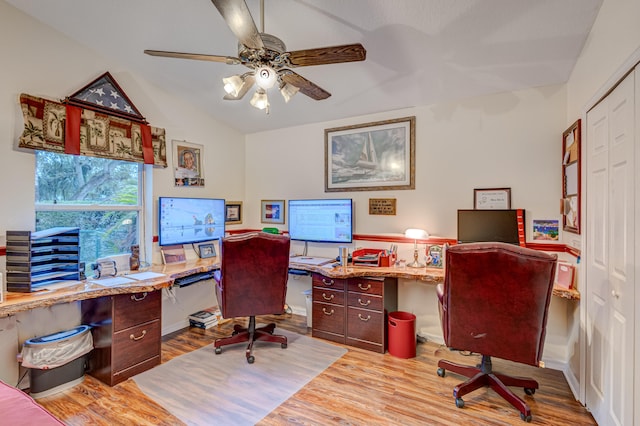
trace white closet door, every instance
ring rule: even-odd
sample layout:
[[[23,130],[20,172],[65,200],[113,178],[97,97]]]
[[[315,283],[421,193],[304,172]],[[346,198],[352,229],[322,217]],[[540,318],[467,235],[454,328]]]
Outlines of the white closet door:
[[[587,190],[587,253],[586,266],[587,340],[586,403],[598,423],[610,425],[633,425],[634,317],[634,267],[635,259],[634,248],[635,222],[634,199],[635,190],[634,141],[635,136],[634,77],[633,72],[608,96],[587,114],[586,186]]]

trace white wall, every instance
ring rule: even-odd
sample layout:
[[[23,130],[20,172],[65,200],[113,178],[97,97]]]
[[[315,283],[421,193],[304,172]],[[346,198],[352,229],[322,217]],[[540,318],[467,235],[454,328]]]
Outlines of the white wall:
[[[157,236],[157,196],[162,195],[185,196],[212,196],[240,200],[244,198],[245,175],[244,170],[244,137],[179,99],[168,95],[160,88],[150,84],[130,70],[48,28],[0,0],[0,55],[3,59],[0,75],[0,178],[2,182],[0,210],[0,246],[5,246],[5,230],[10,229],[34,229],[35,220],[34,203],[34,151],[20,151],[15,147],[24,126],[19,101],[20,93],[58,100],[73,93],[108,70],[152,126],[165,128],[169,154],[171,151],[171,140],[176,139],[204,145],[205,188],[174,188],[171,169],[155,168],[153,172],[154,223],[152,230]],[[18,316],[18,334],[11,320],[3,320],[0,327],[0,342],[15,342],[17,338],[20,344],[27,338],[59,331],[70,327],[69,317],[79,321],[78,304],[67,304]],[[16,354],[13,349],[9,355],[4,350],[0,355],[0,379],[15,385],[17,374]],[[5,258],[0,256],[0,269],[4,269]],[[155,261],[160,260],[156,246]]]
[[[566,91],[564,86],[550,86],[480,97],[446,104],[420,107],[248,135],[246,146],[246,167],[247,173],[245,211],[248,226],[260,228],[259,217],[260,199],[285,199],[348,196],[355,200],[355,231],[360,234],[402,233],[407,227],[420,227],[437,236],[456,239],[456,209],[473,207],[473,188],[510,187],[512,194],[512,207],[526,209],[527,234],[532,235],[532,219],[561,219],[558,211],[561,194],[561,136],[566,120]],[[377,121],[416,115],[416,190],[324,193],[324,129],[333,127]],[[435,339],[441,338],[434,286],[400,279],[399,309],[413,312],[417,317],[417,328],[424,334]],[[553,298],[545,356],[559,363],[567,362],[567,301]],[[368,214],[368,198],[397,198],[397,216],[373,216]],[[309,244],[309,254],[337,256],[337,246],[329,244]],[[412,253],[412,244],[403,244],[400,249],[400,257],[408,259]],[[355,241],[351,249],[359,246],[376,247],[380,244]],[[299,294],[301,287],[297,282],[295,292]],[[294,251],[301,247],[294,241]],[[279,228],[287,229],[286,223]]]

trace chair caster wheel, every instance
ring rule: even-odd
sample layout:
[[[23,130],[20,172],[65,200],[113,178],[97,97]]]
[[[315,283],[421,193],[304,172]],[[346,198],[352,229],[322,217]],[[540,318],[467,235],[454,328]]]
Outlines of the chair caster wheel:
[[[255,360],[254,356],[249,356],[248,358],[247,356],[247,361],[249,364],[253,364]]]
[[[520,416],[522,420],[528,423],[530,423],[532,419],[532,416],[530,415],[526,415],[522,413],[520,413]]]
[[[464,402],[462,398],[456,398],[455,403],[457,408],[463,408],[464,406]]]
[[[282,343],[281,346],[282,349],[286,349],[288,345],[286,344],[288,343]]]
[[[525,394],[530,396],[533,395],[534,395],[536,390],[533,388],[524,388],[524,390]]]
[[[215,354],[220,354],[222,353],[222,349],[221,347],[217,347],[216,349],[215,347]]]
[[[440,377],[445,377],[445,369],[443,368],[438,368],[437,371],[437,375]]]

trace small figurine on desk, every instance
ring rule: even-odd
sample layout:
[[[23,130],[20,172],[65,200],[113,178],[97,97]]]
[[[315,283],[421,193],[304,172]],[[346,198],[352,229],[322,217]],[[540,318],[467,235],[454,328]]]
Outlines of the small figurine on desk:
[[[139,245],[132,245],[131,248],[131,255],[129,260],[130,268],[128,268],[132,271],[136,271],[140,269],[140,264]]]

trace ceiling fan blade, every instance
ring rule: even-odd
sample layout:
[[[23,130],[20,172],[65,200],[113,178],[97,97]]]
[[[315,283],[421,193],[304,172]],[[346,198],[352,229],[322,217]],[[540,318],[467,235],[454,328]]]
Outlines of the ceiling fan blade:
[[[301,50],[289,52],[289,59],[292,66],[305,66],[320,65],[347,62],[362,61],[366,60],[366,50],[360,43],[336,46],[321,48]]]
[[[331,96],[331,94],[325,90],[308,80],[296,73],[290,70],[286,70],[281,72],[281,76],[283,81],[296,87],[299,88],[299,91],[304,94],[315,100],[322,100],[327,98]]]
[[[211,0],[222,16],[229,27],[241,44],[253,49],[262,49],[264,45],[254,21],[248,8],[244,0]]]
[[[226,94],[223,98],[225,100],[239,100],[243,98],[245,94],[249,91],[250,88],[254,86],[255,80],[254,76],[252,75],[247,75],[244,79],[244,83],[239,92],[237,96],[234,96],[230,94]]]
[[[228,56],[222,56],[202,54],[191,53],[173,52],[168,51],[148,50],[144,50],[144,53],[153,56],[166,57],[182,59],[188,59],[197,60],[218,62],[222,62],[230,65],[241,64],[241,62],[239,58],[232,57]]]

